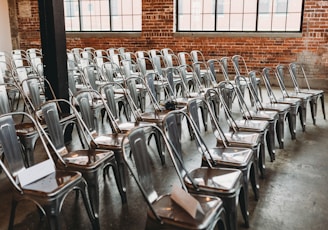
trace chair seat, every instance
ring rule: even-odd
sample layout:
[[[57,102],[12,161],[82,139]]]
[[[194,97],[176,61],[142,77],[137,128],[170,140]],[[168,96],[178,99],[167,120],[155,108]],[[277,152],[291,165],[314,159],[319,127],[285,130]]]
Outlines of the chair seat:
[[[221,199],[215,197],[211,197],[203,195],[192,195],[199,203],[204,212],[204,218],[194,218],[188,214],[185,210],[178,205],[171,199],[169,193],[168,195],[164,195],[160,197],[152,204],[156,212],[162,220],[164,225],[168,225],[175,226],[175,228],[180,227],[183,229],[205,229],[209,225],[214,224],[210,222],[214,219],[214,215],[218,215],[219,211],[222,207],[222,203]],[[149,217],[155,220],[155,218],[152,212],[148,210],[148,217]]]
[[[263,105],[265,111],[266,110],[270,110],[282,112],[283,111],[287,112],[290,108],[290,105],[285,104],[271,103],[267,103]]]
[[[309,93],[299,92],[301,93],[291,93],[288,95],[292,98],[301,98],[303,100],[308,100],[313,96]]]
[[[84,149],[80,150],[72,151],[62,156],[66,163],[69,164],[69,167],[73,167],[79,168],[80,166],[84,169],[96,168],[97,167],[108,159],[115,155],[114,154],[113,152],[108,150],[88,149]]]
[[[132,129],[138,126],[143,126],[156,125],[154,124],[156,123],[152,124],[148,122],[123,122],[118,125],[120,130],[124,133],[126,133],[130,131]]]
[[[267,121],[255,120],[237,120],[235,121],[240,131],[249,131],[262,132],[268,127],[269,123]]]
[[[322,94],[325,92],[322,90],[308,89],[300,89],[300,93],[309,94],[314,94],[319,95],[317,94]]]
[[[198,184],[199,192],[206,191],[206,194],[212,194],[216,195],[220,194],[225,195],[237,195],[240,188],[243,184],[243,176],[241,171],[237,169],[219,168],[214,168],[202,167],[194,170],[189,173],[192,179]],[[185,182],[187,187],[190,192],[196,190],[189,180],[185,177]]]
[[[299,98],[285,97],[286,98],[281,98],[277,100],[278,103],[282,103],[296,105],[301,103],[303,101]]]
[[[237,145],[240,147],[252,148],[257,146],[260,141],[262,137],[261,134],[257,133],[238,132],[236,133],[224,133],[230,146]],[[217,145],[222,145],[223,143],[224,142],[220,139],[217,139]],[[217,131],[214,131],[214,134],[218,137],[219,135]]]
[[[27,136],[37,134],[37,131],[34,124],[32,123],[20,123],[15,125],[16,132],[18,136]]]
[[[100,149],[106,149],[117,150],[121,150],[121,147],[123,139],[125,135],[123,134],[106,134],[102,135],[95,137],[94,142],[96,143],[91,143],[92,146],[95,146]]]
[[[146,112],[141,114],[142,121],[156,123],[163,121],[165,117],[170,111],[171,110],[161,110],[163,111],[151,112]]]
[[[23,187],[23,191],[25,195],[31,195],[35,194],[36,196],[40,196],[42,193],[44,197],[49,197],[49,198],[57,195],[59,191],[62,191],[66,187],[70,189],[73,183],[77,181],[82,178],[81,173],[73,171],[65,171],[57,170],[53,173],[49,174],[49,175],[38,180]]]
[[[247,117],[247,119],[265,120],[277,120],[278,116],[278,113],[275,111],[267,111],[261,110],[263,111],[250,111],[250,113],[251,117]]]
[[[244,148],[246,149],[240,148],[231,148],[218,147],[214,148],[211,148],[210,151],[212,158],[215,162],[215,166],[223,165],[226,167],[231,164],[231,167],[243,168],[249,165],[249,163],[252,159],[253,155],[253,153],[251,149]]]

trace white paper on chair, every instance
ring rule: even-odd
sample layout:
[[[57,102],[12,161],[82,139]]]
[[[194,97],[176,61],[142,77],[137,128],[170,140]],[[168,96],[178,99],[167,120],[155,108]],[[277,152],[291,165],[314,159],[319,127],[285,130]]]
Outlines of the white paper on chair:
[[[52,159],[48,159],[48,160],[42,162],[34,165],[19,172],[17,176],[18,176],[18,179],[22,187],[23,187],[26,185],[36,181],[54,172],[55,172],[55,168],[54,163]]]
[[[171,195],[171,199],[187,212],[187,213],[195,219],[200,216],[204,216],[204,212],[198,201],[192,196],[184,190],[179,186],[178,185],[174,185],[172,189]]]

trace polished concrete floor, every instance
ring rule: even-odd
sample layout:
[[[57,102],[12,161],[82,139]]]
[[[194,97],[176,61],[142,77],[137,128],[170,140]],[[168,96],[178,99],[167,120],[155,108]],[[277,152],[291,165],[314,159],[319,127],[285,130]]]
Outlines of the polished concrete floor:
[[[266,157],[266,175],[264,179],[259,179],[260,189],[260,199],[256,202],[252,192],[250,192],[250,229],[258,230],[262,229],[271,230],[289,230],[328,229],[328,201],[327,197],[328,191],[328,121],[324,120],[320,107],[318,107],[317,122],[314,126],[308,109],[306,131],[302,132],[299,122],[297,124],[296,140],[292,140],[286,124],[285,129],[285,144],[284,149],[279,149],[276,142],[276,159],[273,163]],[[101,229],[128,229],[135,230],[144,229],[146,220],[146,213],[147,207],[135,183],[129,175],[127,179],[127,203],[122,205],[113,176],[111,173],[102,183],[102,187],[100,195],[101,202],[99,215]],[[64,202],[62,210],[62,229],[92,229],[86,214],[80,197],[76,197],[76,193],[70,193]],[[40,220],[35,204],[25,201],[19,204],[16,215],[14,229],[47,229],[46,220]],[[11,204],[11,189],[5,175],[1,172],[0,177],[0,229],[7,229]],[[154,153],[154,170],[161,175],[159,181],[162,185],[161,190],[169,192],[173,184],[177,182],[173,173],[173,169],[169,162],[165,166],[161,166],[159,161]],[[184,133],[183,140],[186,147],[183,151],[188,152],[193,151],[194,146],[190,144],[188,133]],[[198,165],[200,161],[199,156],[193,155],[187,158],[187,163]],[[208,143],[215,143],[209,131],[203,134]],[[243,222],[239,212],[239,229],[243,229]],[[238,108],[233,112],[237,114]]]

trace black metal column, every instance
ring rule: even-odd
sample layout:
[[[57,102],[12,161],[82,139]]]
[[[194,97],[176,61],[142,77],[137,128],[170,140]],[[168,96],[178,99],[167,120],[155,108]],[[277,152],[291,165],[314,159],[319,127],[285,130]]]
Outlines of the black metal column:
[[[44,74],[46,78],[50,83],[54,90],[55,94],[57,98],[68,99],[68,83],[66,53],[66,39],[65,28],[64,9],[64,5],[63,0],[38,0],[39,6],[40,27],[41,41],[42,45],[42,49],[44,56],[43,60],[44,64]],[[48,99],[52,99],[51,98],[49,90],[46,91]]]

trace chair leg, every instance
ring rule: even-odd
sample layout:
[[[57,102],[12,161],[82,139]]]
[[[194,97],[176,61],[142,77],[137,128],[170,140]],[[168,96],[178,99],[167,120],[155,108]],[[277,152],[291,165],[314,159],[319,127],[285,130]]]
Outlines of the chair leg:
[[[93,211],[96,217],[98,217],[99,213],[99,188],[98,173],[92,172],[90,173],[84,173],[82,174],[87,183],[87,187],[91,205]]]
[[[122,203],[126,203],[127,200],[126,195],[126,190],[125,173],[125,164],[122,157],[122,151],[118,150],[116,151],[114,151],[118,174],[120,179],[118,180],[120,181],[119,186],[120,184],[119,190],[121,197]]]
[[[257,160],[256,164],[257,162],[257,167],[259,167],[260,173],[262,178],[264,178],[265,174],[265,151],[262,151],[258,150],[258,154],[257,152],[258,155]]]
[[[273,120],[269,125],[269,129],[266,133],[266,142],[268,153],[270,157],[271,162],[273,162],[275,159],[275,152],[274,148],[275,138],[275,125]]]
[[[259,185],[257,179],[258,174],[257,169],[257,165],[253,163],[251,166],[250,171],[250,180],[252,187],[253,192],[255,197],[255,200],[258,201],[259,197]]]
[[[223,198],[222,196],[223,201],[223,205],[226,211],[227,221],[227,229],[233,230],[237,230],[238,229],[237,224],[237,212],[238,196],[230,198]]]
[[[326,119],[325,107],[324,98],[324,94],[321,94],[321,104],[323,115],[325,121]]]
[[[60,210],[59,203],[58,206],[55,204],[49,204],[44,206],[43,207],[44,211],[45,211],[49,226],[49,228],[50,230],[54,230],[61,229],[60,222],[59,208]],[[57,204],[57,201],[53,201],[56,202]]]
[[[17,200],[13,199],[12,202],[11,206],[11,210],[9,224],[8,229],[11,230],[13,229],[15,216],[16,209],[18,202]]]
[[[291,139],[294,140],[296,139],[296,114],[297,116],[296,106],[291,106],[291,111],[288,113],[287,118],[288,118],[289,130],[291,135]]]
[[[108,167],[111,166],[113,171],[114,175],[118,190],[120,194],[122,203],[126,203],[126,193],[124,189],[123,190],[123,186],[122,182],[123,183],[120,176],[119,170],[115,159],[115,162],[111,162],[106,168],[107,174],[108,172]]]
[[[285,120],[284,115],[283,113],[279,113],[279,117],[276,127],[276,132],[279,145],[279,148],[282,149],[284,148],[284,124]]]
[[[248,203],[248,199],[247,195],[246,188],[242,188],[240,191],[239,197],[240,207],[244,221],[246,229],[247,228],[249,227],[249,220]]]
[[[317,96],[313,96],[311,100],[310,101],[311,116],[312,116],[313,125],[316,125],[316,121],[317,105],[317,101],[318,97]]]
[[[94,230],[100,229],[100,226],[98,217],[96,216],[95,215],[92,209],[90,201],[87,190],[87,185],[84,179],[80,183],[79,187],[78,189],[80,190],[83,200],[86,210],[93,227]]]

